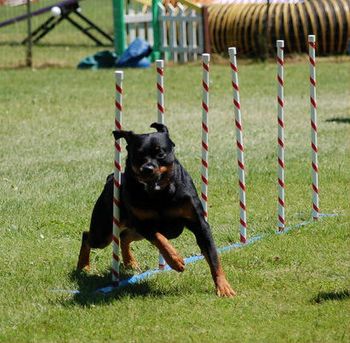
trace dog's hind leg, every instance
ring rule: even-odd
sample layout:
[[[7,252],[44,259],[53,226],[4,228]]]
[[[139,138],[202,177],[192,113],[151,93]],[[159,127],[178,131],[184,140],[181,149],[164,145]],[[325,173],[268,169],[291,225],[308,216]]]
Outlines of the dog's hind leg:
[[[111,243],[112,239],[112,234],[102,230],[95,232],[91,227],[89,232],[85,231],[82,235],[82,242],[78,260],[77,269],[84,269],[88,270],[90,266],[90,262],[89,260],[91,249],[102,249],[106,247]]]
[[[139,271],[140,269],[138,264],[133,254],[132,253],[130,246],[133,241],[135,241],[143,239],[143,237],[135,232],[135,231],[128,229],[126,229],[121,233],[120,238],[120,242],[121,252],[123,260],[124,266],[126,269],[130,269]]]
[[[90,267],[90,254],[91,248],[89,244],[89,232],[85,231],[82,235],[82,242],[79,255],[77,267],[79,270],[86,269],[88,270]]]

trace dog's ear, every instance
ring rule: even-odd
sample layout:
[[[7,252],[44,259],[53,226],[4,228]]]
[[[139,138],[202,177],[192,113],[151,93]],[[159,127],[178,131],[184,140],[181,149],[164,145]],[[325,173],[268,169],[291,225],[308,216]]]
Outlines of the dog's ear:
[[[155,122],[150,125],[151,128],[155,128],[158,132],[161,132],[169,134],[168,128],[163,124]]]
[[[175,145],[172,141],[169,136],[169,132],[167,126],[166,126],[163,124],[157,122],[153,122],[155,123],[152,123],[150,127],[155,128],[158,132],[162,132],[168,134],[169,140],[172,146],[175,147]]]
[[[113,131],[113,133],[115,140],[122,139],[120,138],[124,138],[128,144],[129,144],[131,140],[134,135],[135,134],[131,131],[117,130],[115,131]]]

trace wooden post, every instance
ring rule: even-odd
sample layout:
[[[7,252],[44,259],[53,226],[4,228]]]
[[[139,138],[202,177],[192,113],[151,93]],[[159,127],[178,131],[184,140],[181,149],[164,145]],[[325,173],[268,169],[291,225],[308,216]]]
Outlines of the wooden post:
[[[125,23],[124,16],[124,0],[113,0],[113,8],[114,30],[114,45],[116,54],[119,56],[124,52],[126,45]]]
[[[159,24],[160,26],[158,15],[159,17],[159,4],[161,4],[161,0],[152,0],[152,16],[153,36],[153,43],[152,60],[154,61],[160,58],[160,29]]]
[[[26,4],[27,14],[27,31],[28,37],[27,41],[26,60],[26,65],[27,67],[31,67],[33,66],[32,59],[32,21],[31,4],[31,0],[27,0]]]

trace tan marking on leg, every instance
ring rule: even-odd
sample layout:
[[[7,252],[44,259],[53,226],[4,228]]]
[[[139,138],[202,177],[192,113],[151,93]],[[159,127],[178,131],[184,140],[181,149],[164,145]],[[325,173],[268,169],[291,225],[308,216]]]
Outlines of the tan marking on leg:
[[[130,244],[134,241],[140,240],[144,238],[143,237],[135,232],[135,231],[129,229],[125,229],[121,234],[120,240],[121,252],[122,257],[125,268],[140,271],[139,265],[138,264],[130,248]]]
[[[81,247],[78,260],[77,269],[81,270],[84,269],[89,270],[90,268],[90,259],[89,261],[90,253],[91,249],[87,241],[87,239],[84,240],[84,235],[83,238]]]
[[[216,290],[216,294],[220,297],[232,297],[236,295],[236,293],[232,288],[228,281],[227,280],[224,272],[222,268],[220,259],[218,256],[218,264],[217,268],[211,264],[207,255],[208,254],[204,254],[205,258],[208,263],[209,264],[213,280],[215,284]]]
[[[173,246],[170,243],[166,237],[159,233],[155,233],[155,238],[152,242],[159,250],[162,255],[170,267],[175,270],[179,272],[183,272],[185,268],[185,264],[183,259],[182,258],[177,252]]]

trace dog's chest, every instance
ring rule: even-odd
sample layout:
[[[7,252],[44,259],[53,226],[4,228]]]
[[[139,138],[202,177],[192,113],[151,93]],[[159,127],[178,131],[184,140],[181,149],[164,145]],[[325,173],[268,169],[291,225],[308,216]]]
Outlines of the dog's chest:
[[[156,208],[150,208],[138,206],[132,206],[131,211],[132,215],[136,217],[139,221],[165,221],[177,219],[189,220],[193,220],[193,206],[188,202],[184,202],[186,203],[171,205],[173,206],[167,206]]]

